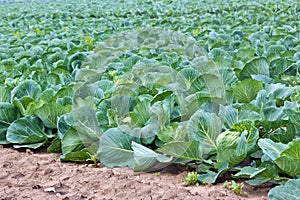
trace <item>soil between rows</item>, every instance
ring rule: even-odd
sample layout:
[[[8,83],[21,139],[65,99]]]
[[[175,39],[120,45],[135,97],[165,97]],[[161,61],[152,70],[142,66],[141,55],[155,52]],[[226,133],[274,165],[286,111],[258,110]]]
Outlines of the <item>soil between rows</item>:
[[[245,184],[243,191],[247,193],[246,195],[237,195],[228,189],[224,188],[222,183],[214,185],[196,186],[185,187],[181,184],[188,172],[181,167],[171,166],[157,173],[134,172],[130,169],[126,168],[118,168],[112,169],[105,167],[95,167],[91,164],[63,163],[58,160],[59,154],[48,154],[44,152],[39,152],[35,153],[29,150],[24,152],[9,148],[5,148],[0,145],[0,200],[53,200],[124,200],[128,199],[132,200],[181,199],[189,200],[200,199],[237,200],[248,200],[267,199],[267,194],[271,187],[253,187]]]

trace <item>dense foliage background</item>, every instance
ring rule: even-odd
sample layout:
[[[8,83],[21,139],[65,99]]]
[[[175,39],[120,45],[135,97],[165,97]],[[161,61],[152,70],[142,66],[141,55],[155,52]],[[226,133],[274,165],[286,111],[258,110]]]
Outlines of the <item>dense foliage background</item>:
[[[145,1],[138,0],[122,1],[0,1],[0,144],[11,144],[15,147],[37,148],[49,144],[48,152],[62,152],[61,161],[76,161],[97,160],[109,167],[128,166],[138,170],[152,170],[164,167],[171,163],[186,163],[198,170],[200,183],[213,182],[226,171],[236,178],[249,178],[248,184],[257,185],[267,182],[284,183],[290,179],[289,184],[270,191],[270,198],[276,198],[287,191],[296,197],[297,191],[284,188],[299,180],[300,168],[300,74],[300,4],[296,1],[257,1],[253,2],[231,1],[177,1],[173,0]]]

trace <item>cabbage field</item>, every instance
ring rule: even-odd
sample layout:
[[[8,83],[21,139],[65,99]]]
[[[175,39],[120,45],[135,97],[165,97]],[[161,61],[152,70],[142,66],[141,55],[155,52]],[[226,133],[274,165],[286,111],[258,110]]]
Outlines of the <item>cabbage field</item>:
[[[299,199],[300,187],[300,15],[300,2],[292,0],[281,1],[261,0],[256,1],[218,0],[159,0],[155,1],[145,0],[112,1],[64,0],[51,1],[33,0],[6,1],[0,0],[0,144],[11,145],[16,148],[39,148],[47,145],[49,153],[61,153],[60,160],[64,161],[101,163],[108,167],[129,167],[136,171],[153,171],[164,168],[173,163],[181,163],[196,170],[199,184],[214,183],[226,173],[234,179],[246,178],[249,185],[269,183],[280,184],[269,192],[269,199]]]

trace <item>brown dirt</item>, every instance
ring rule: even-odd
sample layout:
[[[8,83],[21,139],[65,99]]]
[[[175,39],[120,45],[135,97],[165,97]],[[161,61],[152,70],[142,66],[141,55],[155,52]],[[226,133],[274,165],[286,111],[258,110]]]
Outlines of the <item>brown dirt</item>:
[[[30,151],[22,152],[9,148],[3,148],[0,144],[0,200],[26,200],[30,199],[37,200],[85,200],[100,199],[104,200],[113,199],[147,200],[166,199],[183,199],[187,200],[202,199],[237,200],[248,199],[267,199],[267,193],[270,188],[266,187],[255,188],[245,184],[244,191],[248,194],[242,196],[234,194],[231,190],[224,188],[222,183],[214,185],[184,187],[181,183],[188,171],[181,171],[173,167],[158,173],[136,173],[129,169],[125,168],[119,168],[111,169],[104,167],[94,167],[90,164],[67,163],[63,163],[58,160],[58,154],[34,153]]]

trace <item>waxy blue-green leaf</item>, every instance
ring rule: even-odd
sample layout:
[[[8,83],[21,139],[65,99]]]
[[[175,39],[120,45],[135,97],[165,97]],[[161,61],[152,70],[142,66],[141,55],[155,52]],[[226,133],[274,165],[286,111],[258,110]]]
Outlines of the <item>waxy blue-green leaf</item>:
[[[16,87],[11,91],[11,100],[12,102],[15,98],[20,99],[23,97],[31,97],[31,98],[36,100],[39,96],[41,94],[42,90],[39,84],[32,80],[27,80],[23,82],[22,82]]]
[[[129,134],[125,133],[119,128],[112,128],[104,132],[100,139],[99,147],[98,152],[98,159],[106,166],[111,168],[114,167],[123,167],[127,166],[131,168],[133,168],[135,163],[134,158],[134,153],[131,147],[131,142],[134,141],[134,137],[130,136]]]
[[[288,147],[287,144],[280,143],[276,143],[269,139],[259,139],[258,144],[261,149],[262,149],[263,153],[267,155],[270,159],[274,161],[275,160],[280,157],[280,154]]]
[[[199,92],[193,93],[185,98],[185,101],[181,103],[180,108],[181,106],[181,110],[185,110],[182,113],[184,119],[189,119],[204,103],[211,101],[211,97],[208,91],[203,91],[205,92],[200,91]]]
[[[64,106],[60,104],[52,103],[50,104],[46,104],[39,108],[35,111],[36,116],[38,116],[43,122],[46,127],[51,128],[57,128],[57,122],[59,117],[71,111],[72,107],[73,106],[69,105]]]
[[[18,119],[20,114],[19,113],[16,107],[9,103],[4,103],[0,102],[0,143],[3,144],[7,144],[8,142],[6,139],[6,133],[9,126],[17,119]]]
[[[277,83],[275,84],[267,84],[265,85],[265,89],[267,92],[267,97],[271,99],[280,99],[284,100],[290,96],[293,92],[291,88],[281,83]]]
[[[157,150],[157,151],[169,156],[172,156],[177,158],[181,158],[189,160],[202,160],[202,153],[203,152],[199,151],[199,147],[200,143],[196,141],[173,141],[165,144]]]
[[[44,145],[48,142],[46,139],[45,141],[37,143],[23,144],[19,145],[15,144],[12,146],[15,148],[31,148],[36,149]]]
[[[216,141],[218,136],[221,132],[221,128],[222,124],[221,120],[217,115],[213,113],[209,113],[202,110],[198,110],[191,118],[188,123],[190,138],[199,142],[200,143],[199,150],[202,154],[206,154],[210,152],[210,151],[217,150],[217,146]]]
[[[225,112],[224,121],[225,119],[224,126],[225,124],[226,128],[231,129],[233,125],[234,125],[240,122],[247,121],[254,122],[260,120],[261,120],[261,118],[259,114],[253,111],[245,110],[243,110],[239,111],[238,109],[234,108],[231,106],[227,106]]]
[[[263,32],[256,32],[252,34],[251,34],[249,38],[251,42],[255,43],[255,42],[259,41],[262,42],[266,41],[269,37],[268,34],[267,34]]]
[[[28,144],[39,143],[42,145],[44,141],[53,136],[45,132],[45,128],[42,122],[39,118],[27,116],[27,117],[20,118],[13,122],[9,127],[7,131],[7,139],[10,143],[23,144]]]
[[[289,121],[295,128],[295,134],[296,132],[299,136],[300,128],[300,111],[295,110],[295,109],[288,108],[284,110],[284,113],[289,117]]]
[[[47,88],[49,89],[44,90],[39,97],[40,100],[44,102],[48,102],[52,100],[53,100],[53,98],[55,95],[56,91],[52,88]]]
[[[182,87],[188,89],[190,88],[192,83],[199,77],[200,73],[196,70],[193,68],[184,68],[177,73],[176,80]]]
[[[141,171],[146,170],[152,167],[157,161],[158,154],[152,150],[140,144],[136,143],[133,141],[131,145],[134,152],[134,162],[135,160],[134,166],[134,170],[137,171]]]
[[[218,177],[228,170],[229,168],[229,164],[227,163],[225,163],[218,168],[218,172],[217,173],[210,170],[207,170],[205,174],[198,175],[198,180],[203,183],[215,183]]]
[[[295,139],[297,131],[294,126],[294,125],[289,123],[289,124],[286,125],[286,127],[283,127],[279,129],[271,134],[267,134],[265,137],[270,139],[274,141],[275,142],[279,142],[284,143],[286,144],[290,142],[294,139]]]
[[[246,63],[244,67],[240,73],[240,79],[243,80],[249,78],[251,78],[251,75],[263,75],[268,76],[270,75],[269,68],[269,64],[266,58],[262,57],[258,58],[256,58]]]
[[[85,81],[89,82],[91,81],[95,81],[99,80],[101,76],[99,72],[99,71],[96,70],[83,68],[78,71],[77,72],[75,76],[75,81]]]
[[[3,72],[8,72],[12,71],[17,64],[17,62],[16,61],[11,59],[12,58],[7,58],[9,59],[5,59],[1,61],[0,66],[0,71]]]
[[[131,101],[132,97],[130,96],[130,92],[128,95],[128,93],[125,95],[121,95],[117,94],[112,97],[111,100],[111,109],[113,112],[114,113],[116,122],[125,118],[129,113],[131,105]]]
[[[233,86],[233,95],[236,100],[241,103],[249,103],[256,98],[258,92],[263,89],[263,86],[261,82],[256,80],[250,79],[246,79],[242,81]]]
[[[89,151],[87,149],[83,149],[79,151],[74,151],[61,155],[59,159],[62,161],[69,162],[86,162],[90,157]]]
[[[170,164],[173,159],[172,157],[168,157],[161,154],[157,153],[150,149],[144,146],[133,141],[132,144],[132,148],[134,151],[134,160],[135,162],[134,167],[134,171],[148,171],[152,169],[153,170],[157,170],[165,167],[169,164]]]
[[[167,96],[163,101],[159,101],[154,103],[150,108],[151,115],[150,122],[154,126],[158,126],[160,129],[161,130],[165,127],[169,125],[171,121],[171,115],[174,108],[175,100],[174,101],[174,96]],[[158,133],[157,131],[156,135]]]
[[[286,173],[291,176],[296,177],[300,175],[300,140],[298,137],[296,140],[295,138],[292,142],[288,143],[288,147],[283,151],[281,153],[279,157],[274,161],[278,167],[284,171]]]
[[[73,126],[76,130],[81,141],[84,146],[89,150],[91,154],[96,154],[99,147],[99,140],[102,134],[102,131],[97,121],[95,111],[90,107],[86,106],[84,107],[80,107],[72,110],[70,114],[73,121]]]
[[[103,100],[98,106],[98,111],[96,113],[96,117],[100,127],[105,131],[109,128],[108,127],[112,126],[115,122],[111,120],[110,113],[111,115],[111,101],[109,100]]]
[[[265,120],[273,122],[282,120],[286,119],[286,117],[283,111],[285,109],[282,107],[279,108],[274,106],[269,106],[271,107],[268,107],[264,109],[263,108],[263,112]]]
[[[34,116],[35,111],[40,107],[44,105],[44,102],[40,100],[35,100],[28,96],[25,96],[20,99],[15,98],[12,102],[13,103],[15,107],[17,107],[22,116]]]
[[[270,73],[273,77],[276,76],[280,75],[289,70],[289,69],[294,62],[295,61],[286,58],[282,58],[280,57],[270,62],[270,69],[271,73]]]
[[[230,86],[238,81],[238,79],[234,71],[232,70],[234,69],[228,68],[220,68],[219,71],[220,75],[221,74],[223,82],[227,87],[231,87]]]
[[[10,101],[10,97],[11,93],[10,95],[10,90],[3,85],[0,85],[0,102],[8,102]]]
[[[152,96],[140,96],[140,100],[138,101],[136,106],[134,107],[132,112],[130,112],[131,122],[131,123],[136,125],[139,126],[144,126],[149,119],[150,119],[151,115],[150,110],[150,106],[152,98]]]
[[[103,79],[105,80],[101,80],[95,83],[101,90],[102,88],[102,90],[105,94],[109,94],[109,93],[113,92],[114,88],[114,85],[112,81],[107,80]]]
[[[269,191],[271,192],[268,193],[268,198],[271,200],[283,200],[287,199],[292,200],[297,200],[299,199],[300,187],[300,179],[298,178],[299,179],[289,180],[285,185],[277,186]]]
[[[89,106],[93,108],[96,108],[96,105],[103,99],[104,95],[104,93],[102,89],[96,84],[91,84],[87,82],[83,82],[85,83],[80,83],[76,85],[76,90],[74,91],[73,98],[73,102],[74,102],[76,106],[80,107]]]
[[[267,50],[267,56],[269,56],[271,54],[279,54],[287,50],[286,49],[283,45],[270,45]]]
[[[58,137],[58,138],[62,139],[63,136],[69,128],[73,125],[74,125],[74,123],[72,119],[71,120],[72,116],[69,113],[67,114],[65,114],[59,117],[57,121]]]
[[[246,183],[252,186],[258,186],[268,182],[272,180],[271,178],[253,178],[255,179],[251,179],[247,181],[246,182]]]
[[[254,57],[255,53],[255,49],[254,49],[250,47],[243,47],[239,48],[236,54],[236,57],[241,60],[243,61],[247,61]]]
[[[80,150],[84,148],[84,145],[76,129],[71,127],[65,132],[61,140],[61,149],[63,154],[67,154],[71,152],[75,152]]]
[[[283,172],[291,176],[297,177],[300,173],[300,158],[299,160],[300,154],[300,139],[295,139],[291,142],[287,144],[280,143],[276,143],[269,139],[260,139],[258,143],[258,144],[263,151]]]
[[[261,169],[257,168],[248,166],[244,167],[239,171],[239,172],[234,175],[234,177],[245,178],[255,177],[258,174],[266,170],[266,168],[259,168]]]

